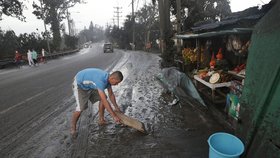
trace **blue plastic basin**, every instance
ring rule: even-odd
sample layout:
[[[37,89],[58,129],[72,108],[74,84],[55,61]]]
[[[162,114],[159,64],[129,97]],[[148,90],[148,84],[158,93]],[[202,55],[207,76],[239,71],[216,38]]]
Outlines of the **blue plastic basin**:
[[[209,148],[209,158],[239,158],[240,156],[244,151],[244,145],[240,139],[233,135],[227,133],[219,132],[220,133],[215,133],[210,136],[208,140]]]

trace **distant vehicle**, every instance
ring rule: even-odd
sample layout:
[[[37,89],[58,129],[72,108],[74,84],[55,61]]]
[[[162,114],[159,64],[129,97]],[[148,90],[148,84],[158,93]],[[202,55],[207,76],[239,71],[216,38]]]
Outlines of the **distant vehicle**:
[[[113,52],[114,50],[113,49],[113,45],[110,43],[105,43],[103,47],[103,49],[104,53],[109,52]]]

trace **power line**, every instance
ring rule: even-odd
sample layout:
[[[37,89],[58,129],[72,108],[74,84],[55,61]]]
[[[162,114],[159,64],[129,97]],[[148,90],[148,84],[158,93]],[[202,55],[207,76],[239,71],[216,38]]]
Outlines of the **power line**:
[[[132,40],[132,50],[135,50],[135,24],[134,9],[134,0],[132,0],[132,4],[131,2],[132,6],[132,27],[133,31],[132,38],[133,42]]]
[[[122,7],[113,7],[118,11],[114,11],[115,14],[116,12],[116,16],[113,16],[117,18],[117,23],[118,25],[117,25],[119,29],[119,21],[121,16],[120,17],[120,13],[122,13],[122,12],[118,10],[122,9]]]
[[[137,1],[136,10],[137,12],[139,1],[139,0]]]

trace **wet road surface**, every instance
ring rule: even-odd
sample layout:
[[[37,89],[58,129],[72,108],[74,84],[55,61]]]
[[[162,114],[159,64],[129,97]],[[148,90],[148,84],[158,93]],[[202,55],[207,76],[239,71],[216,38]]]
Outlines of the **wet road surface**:
[[[72,94],[64,102],[63,108],[46,123],[38,128],[35,133],[23,143],[12,149],[3,157],[59,157],[63,158],[74,157],[143,157],[157,157],[161,158],[165,157],[184,158],[203,158],[208,157],[208,148],[207,140],[210,135],[218,131],[226,131],[226,129],[215,121],[213,116],[206,109],[199,107],[194,107],[181,100],[177,105],[169,105],[175,98],[163,88],[155,77],[160,72],[159,63],[160,59],[158,54],[154,54],[135,51],[137,52],[123,52],[122,58],[112,67],[107,69],[123,71],[124,79],[122,83],[113,87],[117,101],[124,113],[143,122],[148,134],[143,134],[131,128],[127,127],[116,126],[108,113],[104,113],[109,124],[105,126],[100,126],[97,124],[98,118],[97,112],[98,108],[97,104],[90,105],[88,109],[82,113],[78,126],[78,131],[79,135],[76,139],[72,139],[69,134],[69,128],[72,111],[75,109],[75,103]]]
[[[80,126],[85,129],[88,125],[87,141],[86,150],[84,150],[83,145],[75,147],[80,148],[74,157],[138,157],[157,157],[161,158],[165,157],[184,158],[199,157],[204,158],[208,156],[208,148],[207,140],[210,135],[217,131],[224,131],[224,129],[213,120],[210,114],[200,108],[197,109],[182,102],[176,105],[170,105],[174,98],[162,88],[155,77],[160,71],[158,64],[159,58],[156,56],[147,54],[145,55],[135,53],[124,65],[127,77],[122,84],[116,91],[120,105],[123,108],[126,115],[133,117],[144,123],[148,134],[145,135],[133,129],[126,127],[116,127],[113,123],[106,126],[97,126],[97,115],[84,120],[89,124]],[[97,112],[96,105],[91,111]],[[106,119],[111,120],[110,115]],[[143,60],[145,64],[142,66]],[[81,141],[78,138],[77,142]]]

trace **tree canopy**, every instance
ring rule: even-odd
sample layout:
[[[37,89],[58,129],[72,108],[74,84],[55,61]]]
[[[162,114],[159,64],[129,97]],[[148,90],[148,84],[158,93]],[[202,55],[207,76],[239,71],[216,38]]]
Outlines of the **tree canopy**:
[[[40,4],[35,3],[34,1],[33,6],[34,9],[33,14],[37,16],[38,19],[40,19],[44,20],[46,24],[50,24],[53,35],[53,41],[55,48],[58,48],[60,45],[61,39],[60,28],[61,30],[60,22],[68,16],[69,16],[68,9],[74,6],[78,3],[82,3],[84,1],[80,0],[39,0]]]
[[[91,21],[89,26],[87,30],[87,28],[84,28],[78,35],[80,45],[81,43],[92,42],[97,42],[103,40],[104,40],[104,32],[103,28],[97,25],[93,25],[93,22]]]
[[[25,33],[18,36],[16,36],[15,32],[11,30],[5,31],[0,30],[0,51],[1,49],[0,55],[0,59],[7,58],[13,58],[14,54],[16,50],[23,54],[25,54],[26,53],[28,49],[34,49],[38,51],[42,49],[43,48],[47,48],[47,45],[46,40],[43,39],[40,34],[33,32],[29,34]]]
[[[181,0],[181,11],[182,15],[181,19],[182,19],[184,25],[183,30],[187,30],[191,28],[196,22],[210,20],[215,21],[229,15],[231,13],[230,4],[229,6],[230,2],[229,0]],[[177,12],[176,0],[171,0],[171,7],[170,9],[172,14],[176,16]]]
[[[135,25],[134,23],[135,31],[135,48],[138,49],[144,49],[147,42],[151,42],[156,48],[156,41],[159,37],[159,33],[158,12],[158,7],[151,4],[148,5],[144,5],[140,10],[135,13]],[[125,20],[124,25],[121,29],[116,26],[111,26],[106,29],[106,35],[108,39],[112,42],[116,44],[121,48],[126,49],[130,49],[131,47],[132,42],[133,26],[133,20],[132,15],[127,15]]]
[[[2,20],[2,16],[3,14],[9,16],[18,18],[20,20],[24,21],[25,19],[25,18],[22,13],[24,5],[22,4],[24,3],[18,0],[0,0],[0,20]]]

